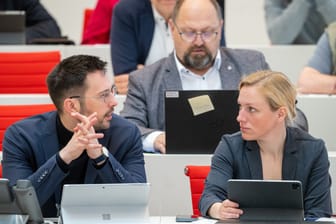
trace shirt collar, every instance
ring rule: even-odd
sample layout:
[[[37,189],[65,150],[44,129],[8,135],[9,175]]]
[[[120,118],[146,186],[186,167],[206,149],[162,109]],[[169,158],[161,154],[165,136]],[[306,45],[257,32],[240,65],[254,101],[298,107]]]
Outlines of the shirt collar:
[[[155,23],[166,23],[166,22],[163,16],[159,14],[159,13],[156,9],[152,3],[152,7],[153,15]]]

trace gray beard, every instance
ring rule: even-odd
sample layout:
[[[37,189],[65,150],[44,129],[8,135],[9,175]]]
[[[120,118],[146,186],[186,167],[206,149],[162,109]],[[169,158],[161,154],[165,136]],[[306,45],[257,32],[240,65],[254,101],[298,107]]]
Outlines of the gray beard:
[[[206,48],[206,55],[203,56],[199,55],[192,57],[190,53],[192,49],[189,50],[189,51],[184,54],[184,62],[186,67],[189,67],[198,70],[202,70],[210,66],[212,62],[212,59],[211,54]]]

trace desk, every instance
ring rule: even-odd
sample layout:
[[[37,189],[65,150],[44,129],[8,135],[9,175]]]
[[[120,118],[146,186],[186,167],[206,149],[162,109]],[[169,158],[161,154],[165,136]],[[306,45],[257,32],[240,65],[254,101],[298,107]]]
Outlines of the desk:
[[[297,99],[298,101],[297,105],[305,114],[307,118],[309,127],[309,133],[315,137],[320,138],[324,140],[329,151],[336,151],[336,95],[322,95],[309,94],[305,95],[298,95]]]
[[[175,221],[175,216],[151,216],[149,222],[151,224],[169,224],[180,223]],[[206,219],[201,217],[196,221],[191,222],[194,224],[213,224],[217,222],[217,220],[211,219]],[[51,223],[49,224],[58,223],[58,218],[47,218],[46,220],[46,224]],[[120,224],[122,224],[121,222]]]
[[[315,50],[315,45],[229,45],[230,48],[236,48],[253,49],[262,52],[271,69],[283,72],[288,76],[293,83],[296,83],[301,69],[305,66]],[[107,74],[113,76],[113,72],[111,60],[110,49],[110,44],[100,44],[98,45],[4,45],[0,46],[0,52],[11,52],[34,51],[41,51],[60,50],[62,59],[77,54],[87,54],[94,55],[99,57],[108,63],[107,68]]]
[[[158,216],[173,216],[177,214],[192,214],[192,210],[189,179],[184,174],[184,169],[185,165],[210,165],[212,155],[197,155],[193,154],[187,155],[171,155],[149,154],[145,154],[145,165],[148,182],[152,184],[151,191],[151,196],[149,204],[149,210],[151,215]],[[329,170],[333,183],[331,187],[331,193],[333,208],[333,213],[336,214],[336,186],[334,183],[336,180],[336,151],[329,151],[330,170]]]
[[[192,214],[191,196],[190,191],[189,178],[184,175],[184,167],[187,165],[210,165],[212,155],[183,155],[185,154],[173,155],[149,154],[145,153],[145,165],[147,180],[151,185],[151,193],[149,207],[150,214],[156,216],[174,216],[177,214]]]
[[[101,58],[102,60],[107,62],[107,74],[111,77],[113,77],[113,72],[110,53],[110,44],[100,44],[98,45],[4,45],[0,46],[0,52],[25,52],[48,51],[53,51],[57,50],[61,52],[61,59],[63,59],[73,55],[82,54],[87,54],[97,56]]]
[[[31,104],[47,104],[52,103],[51,99],[48,94],[0,94],[0,105],[10,105]],[[126,99],[126,95],[115,95],[116,99],[118,103],[118,104],[115,108],[114,113],[119,114],[123,107],[125,99]]]
[[[316,46],[314,45],[235,45],[228,47],[236,48],[240,48],[251,49],[259,51],[263,53],[267,62],[272,70],[282,72],[289,77],[290,81],[291,80],[295,85],[297,81],[300,73],[303,67],[307,64],[310,57],[312,56]]]

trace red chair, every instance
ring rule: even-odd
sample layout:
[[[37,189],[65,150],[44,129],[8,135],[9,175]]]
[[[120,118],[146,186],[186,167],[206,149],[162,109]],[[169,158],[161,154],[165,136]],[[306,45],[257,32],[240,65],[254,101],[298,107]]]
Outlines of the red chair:
[[[199,210],[198,207],[199,201],[204,188],[204,183],[207,176],[210,170],[210,166],[201,166],[187,165],[184,170],[185,175],[189,177],[190,186],[191,192],[192,205],[193,211],[193,215],[197,216],[201,215]]]
[[[82,26],[82,41],[84,38],[84,34],[88,25],[90,18],[92,15],[94,11],[94,9],[90,8],[85,8],[84,11],[83,28]]]
[[[59,51],[48,51],[46,52],[0,52],[0,93],[8,93],[6,94],[15,93],[21,94],[28,93],[48,93],[46,82],[46,78],[48,73],[53,69],[56,64],[60,62],[61,56]]]
[[[7,128],[9,126],[15,122],[24,118],[41,113],[49,111],[55,110],[55,106],[52,104],[32,104],[30,105],[0,105],[0,151],[2,151],[2,145],[5,131]]]

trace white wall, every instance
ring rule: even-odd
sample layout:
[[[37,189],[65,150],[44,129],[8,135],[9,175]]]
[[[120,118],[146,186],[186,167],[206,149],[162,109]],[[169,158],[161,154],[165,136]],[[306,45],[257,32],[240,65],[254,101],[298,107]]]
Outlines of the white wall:
[[[59,25],[62,31],[62,35],[67,36],[78,44],[80,43],[82,34],[82,30],[84,14],[84,8],[94,8],[97,0],[40,0],[41,3],[46,7],[50,14],[55,18]]]
[[[265,27],[263,5],[263,0],[225,0],[226,2],[225,22],[226,26],[226,33],[227,43],[231,45],[244,45],[269,44],[269,42]],[[80,43],[82,33],[83,17],[84,8],[94,8],[97,0],[41,0],[42,3],[54,17],[57,21],[61,28],[62,34],[67,36],[78,44]]]
[[[267,33],[266,28],[264,16],[264,11],[263,6],[264,0],[226,0],[225,24],[226,40],[229,45],[266,45],[270,43]]]

